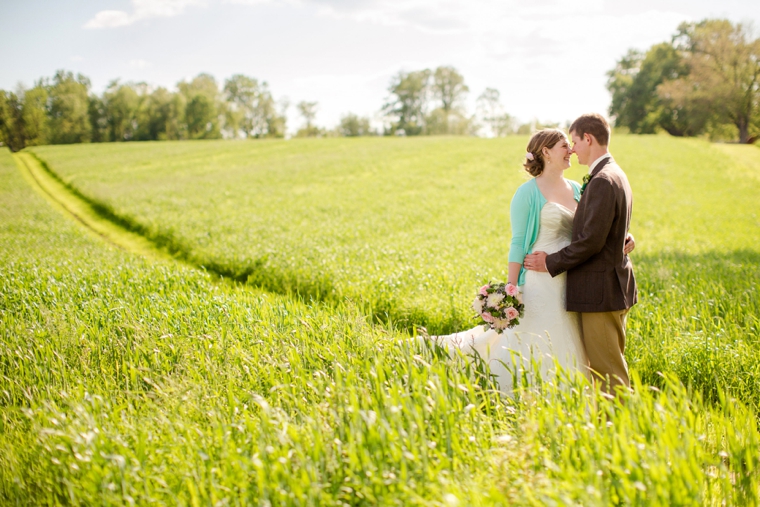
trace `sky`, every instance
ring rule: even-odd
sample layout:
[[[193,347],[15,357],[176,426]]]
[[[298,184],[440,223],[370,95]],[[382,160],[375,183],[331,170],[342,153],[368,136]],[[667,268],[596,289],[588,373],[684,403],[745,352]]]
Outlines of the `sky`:
[[[318,102],[317,124],[331,129],[348,112],[379,120],[392,77],[400,72],[449,65],[459,70],[469,88],[465,106],[473,114],[477,97],[488,87],[499,90],[504,110],[521,121],[566,122],[585,112],[607,113],[610,97],[605,87],[607,73],[630,48],[644,50],[658,42],[668,41],[681,22],[720,17],[760,27],[760,8],[755,0],[616,0],[161,0],[0,0],[0,89],[13,90],[20,84],[30,86],[41,77],[50,77],[60,68],[90,77],[94,93],[101,93],[112,80],[139,82],[175,89],[177,83],[207,71],[221,83],[233,74],[244,74],[267,82],[276,100],[289,100],[288,122],[291,133],[303,123],[293,105],[303,100]]]

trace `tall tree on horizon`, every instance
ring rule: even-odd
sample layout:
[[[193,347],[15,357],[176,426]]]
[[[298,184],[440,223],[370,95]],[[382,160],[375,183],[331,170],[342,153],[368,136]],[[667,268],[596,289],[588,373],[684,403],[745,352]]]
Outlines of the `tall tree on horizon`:
[[[477,112],[481,121],[487,125],[494,137],[502,137],[511,134],[515,131],[515,122],[514,118],[505,112],[504,108],[500,101],[500,92],[496,89],[487,87],[477,100]]]
[[[315,119],[318,106],[316,101],[312,102],[302,101],[296,105],[300,115],[304,118],[305,124],[297,133],[297,137],[315,137],[320,133],[318,128],[313,123]]]
[[[24,127],[25,145],[28,146],[43,145],[48,143],[49,139],[49,118],[48,120],[49,96],[48,90],[43,80],[39,80],[33,88],[24,91],[23,96],[23,102],[21,110],[21,114]]]
[[[226,112],[227,123],[226,128],[230,137],[238,137],[241,132],[247,138],[280,137],[284,134],[284,118],[280,118],[277,107],[266,82],[260,82],[256,79],[241,74],[237,74],[225,81],[224,90],[225,99],[228,105]]]
[[[670,43],[655,44],[646,53],[630,50],[608,74],[607,88],[613,94],[609,112],[615,119],[615,125],[629,128],[632,133],[653,133],[662,129],[675,136],[692,136],[708,133],[711,138],[733,138],[742,143],[754,142],[760,134],[760,40],[748,26],[720,19],[709,19],[696,23],[682,23]]]
[[[25,139],[22,112],[22,102],[15,93],[0,90],[0,141],[7,145],[12,152],[17,152],[25,147]]]
[[[215,78],[208,73],[201,73],[189,82],[183,81],[178,83],[177,87],[186,100],[185,115],[188,137],[192,139],[216,139],[221,138],[222,121],[224,117],[224,107],[221,101],[221,95]]]
[[[87,143],[91,141],[92,127],[89,112],[89,96],[90,80],[81,74],[75,76],[70,72],[59,70],[55,75],[49,89],[50,101],[50,141],[55,144]]]
[[[717,123],[730,123],[736,127],[740,143],[754,142],[760,132],[756,125],[760,114],[760,38],[755,38],[749,27],[741,23],[734,25],[726,19],[703,20],[698,23],[682,23],[675,38],[675,45],[689,69],[688,75],[664,83],[658,87],[659,96],[668,98],[680,106],[696,103],[709,103],[714,116],[710,119]]]
[[[122,142],[135,139],[138,128],[138,122],[137,117],[140,106],[143,99],[138,92],[135,86],[129,83],[122,84],[117,79],[110,82],[103,95],[103,100],[110,141]]]
[[[431,74],[429,68],[419,71],[405,72],[401,71],[393,77],[388,89],[391,96],[382,109],[385,115],[395,119],[392,125],[393,132],[403,131],[404,135],[418,135],[424,133],[426,108],[429,91],[428,86]]]
[[[462,103],[469,89],[464,81],[464,77],[454,68],[450,66],[439,66],[432,75],[432,81],[430,88],[432,98],[438,101],[438,106],[431,111],[426,120],[426,134],[467,134],[472,122],[465,114]]]

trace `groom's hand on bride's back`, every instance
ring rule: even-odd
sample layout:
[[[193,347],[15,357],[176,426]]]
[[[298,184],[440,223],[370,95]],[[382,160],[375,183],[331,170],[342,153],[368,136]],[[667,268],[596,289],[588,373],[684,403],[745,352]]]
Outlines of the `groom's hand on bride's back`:
[[[546,264],[546,260],[547,254],[542,251],[538,251],[531,254],[525,256],[523,265],[526,269],[534,271],[543,272],[547,272]]]
[[[628,255],[629,254],[634,250],[635,246],[635,240],[632,234],[628,233],[624,245],[624,254]]]

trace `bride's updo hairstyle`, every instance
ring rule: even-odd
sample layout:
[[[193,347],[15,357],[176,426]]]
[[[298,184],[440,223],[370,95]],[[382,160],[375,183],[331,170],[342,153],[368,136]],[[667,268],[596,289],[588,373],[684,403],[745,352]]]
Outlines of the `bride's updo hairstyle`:
[[[527,147],[526,159],[523,165],[526,171],[531,175],[535,177],[539,176],[544,171],[545,163],[543,152],[543,148],[551,149],[560,141],[566,139],[566,135],[562,130],[554,128],[548,128],[536,132],[531,138]]]

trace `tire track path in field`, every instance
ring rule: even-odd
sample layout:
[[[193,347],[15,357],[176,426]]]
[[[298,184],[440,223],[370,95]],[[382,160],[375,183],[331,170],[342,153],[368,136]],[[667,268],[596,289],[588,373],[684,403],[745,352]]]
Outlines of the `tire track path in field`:
[[[77,189],[64,181],[42,160],[30,152],[13,153],[16,163],[26,180],[56,208],[65,215],[82,224],[85,228],[110,244],[127,251],[151,258],[178,261],[226,280],[242,284],[246,284],[250,275],[249,271],[233,272],[223,267],[195,258],[190,248],[172,236],[154,232],[130,218],[116,213],[113,209],[86,196]],[[270,292],[277,293],[265,287],[257,287]]]
[[[12,154],[16,163],[26,180],[56,208],[65,215],[82,224],[85,228],[110,244],[121,249],[149,257],[172,258],[166,250],[161,248],[138,231],[132,230],[117,221],[113,220],[112,213],[104,213],[103,206],[88,199],[64,182],[33,154],[26,152]]]
[[[177,261],[210,274],[219,280],[244,285],[274,294],[291,296],[324,304],[341,306],[345,301],[331,295],[331,287],[325,286],[290,289],[258,263],[250,266],[229,266],[207,258],[199,258],[187,244],[167,233],[150,229],[131,217],[119,214],[109,206],[82,194],[77,188],[61,179],[47,164],[34,153],[26,151],[12,154],[17,165],[27,181],[63,214],[82,224],[85,228],[110,244],[122,249],[148,258]],[[426,324],[419,319],[410,320],[407,316],[398,315],[388,309],[359,303],[367,317],[380,324],[388,325],[414,333],[418,326]]]
[[[109,206],[99,202],[81,193],[77,188],[61,179],[46,163],[33,153],[25,151],[12,155],[24,177],[34,189],[63,214],[82,224],[85,228],[110,244],[127,251],[153,259],[173,260],[208,273],[224,281],[244,285],[274,294],[293,296],[326,304],[335,304],[340,302],[325,296],[325,292],[307,290],[303,291],[290,291],[265,280],[261,280],[261,266],[255,265],[235,269],[206,258],[201,259],[196,256],[190,247],[171,235],[149,229],[132,218],[118,213]],[[371,311],[365,311],[368,316],[383,320],[382,316]]]

